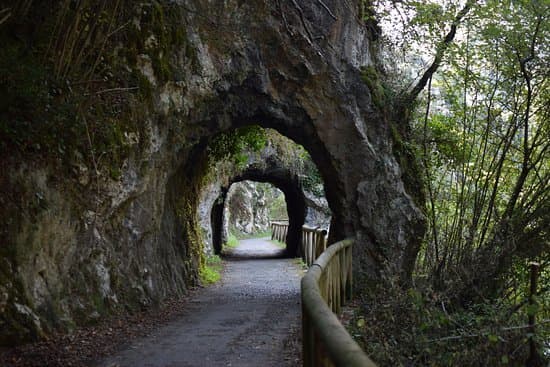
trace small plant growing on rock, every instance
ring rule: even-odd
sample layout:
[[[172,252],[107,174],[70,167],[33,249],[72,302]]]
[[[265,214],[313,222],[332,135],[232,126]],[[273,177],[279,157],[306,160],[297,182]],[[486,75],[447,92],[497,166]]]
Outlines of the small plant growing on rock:
[[[216,255],[212,255],[207,257],[204,265],[200,271],[200,277],[202,285],[208,285],[213,284],[217,282],[221,279],[221,271],[223,267],[222,261],[220,257]]]

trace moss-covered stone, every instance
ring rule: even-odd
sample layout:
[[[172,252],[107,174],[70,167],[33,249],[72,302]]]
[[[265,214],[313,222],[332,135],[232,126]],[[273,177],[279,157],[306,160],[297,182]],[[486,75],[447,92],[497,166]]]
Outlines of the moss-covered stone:
[[[420,168],[420,163],[418,160],[418,147],[411,141],[406,141],[395,125],[390,124],[390,128],[393,144],[393,153],[400,166],[402,173],[402,177],[406,190],[414,199],[416,203],[420,208],[424,208],[426,198],[425,197],[425,189],[424,176]]]
[[[382,109],[386,107],[387,99],[388,101],[387,91],[383,84],[382,80],[379,76],[379,73],[373,65],[369,65],[361,68],[361,78],[366,85],[369,89],[373,101],[375,105]]]

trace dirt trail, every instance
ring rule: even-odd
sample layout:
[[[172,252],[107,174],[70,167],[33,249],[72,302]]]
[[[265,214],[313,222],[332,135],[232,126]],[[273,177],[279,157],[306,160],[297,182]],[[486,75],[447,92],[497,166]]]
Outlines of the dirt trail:
[[[247,366],[295,366],[300,364],[296,336],[299,332],[300,313],[299,282],[302,272],[295,260],[280,258],[281,250],[265,239],[242,240],[226,259],[226,266],[221,283],[201,290],[189,301],[186,315],[157,330],[148,337],[134,341],[124,350],[100,362],[97,367],[128,367]]]

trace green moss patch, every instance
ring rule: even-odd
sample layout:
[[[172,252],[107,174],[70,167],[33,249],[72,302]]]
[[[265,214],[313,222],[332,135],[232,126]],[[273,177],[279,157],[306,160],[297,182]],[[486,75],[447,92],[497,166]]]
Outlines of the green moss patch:
[[[206,258],[205,264],[201,267],[200,271],[200,275],[201,283],[205,285],[213,284],[217,282],[221,279],[221,272],[223,268],[223,264],[221,259],[217,255],[213,255]]]
[[[382,109],[385,105],[388,99],[389,89],[385,87],[382,81],[379,76],[379,73],[374,66],[370,65],[361,68],[361,77],[362,81],[366,84],[370,91],[373,103],[378,107]]]

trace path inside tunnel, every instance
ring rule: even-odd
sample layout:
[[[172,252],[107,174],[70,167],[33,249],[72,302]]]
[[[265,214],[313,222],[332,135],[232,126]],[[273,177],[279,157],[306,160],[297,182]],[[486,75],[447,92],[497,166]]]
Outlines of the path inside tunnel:
[[[135,340],[124,349],[100,362],[97,367],[110,367],[141,366],[145,367],[192,366],[296,366],[300,364],[298,335],[300,331],[300,311],[299,280],[303,272],[296,260],[281,258],[282,250],[266,239],[243,239],[236,248],[229,251],[225,259],[226,266],[220,283],[203,289],[194,295],[184,316],[159,329],[146,338]]]

